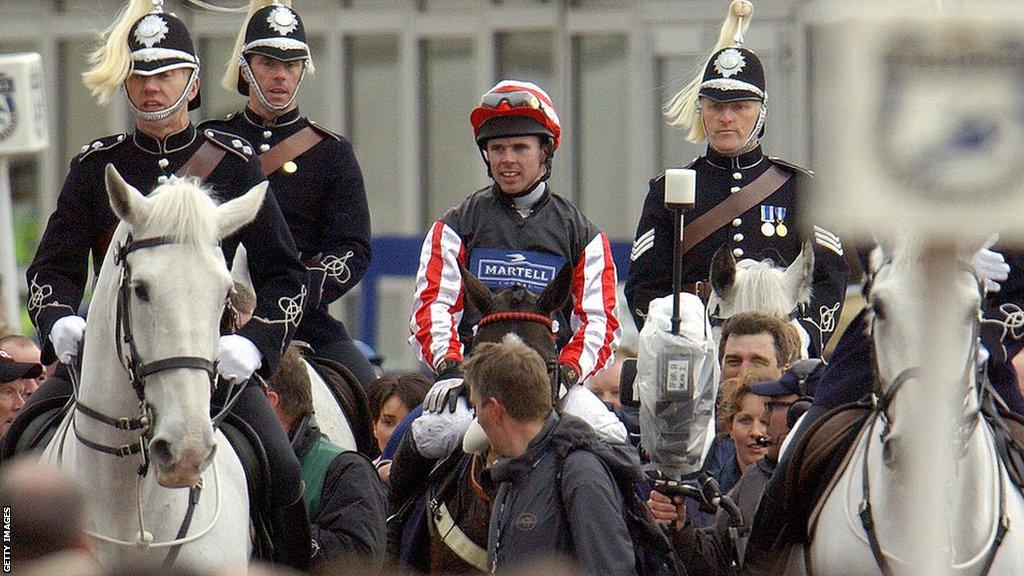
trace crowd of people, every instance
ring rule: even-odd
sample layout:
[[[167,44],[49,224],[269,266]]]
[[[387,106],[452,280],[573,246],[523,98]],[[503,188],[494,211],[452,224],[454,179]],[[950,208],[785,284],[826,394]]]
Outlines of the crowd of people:
[[[224,119],[193,125],[188,112],[200,107],[200,64],[189,30],[158,0],[132,0],[104,36],[83,79],[102,103],[122,89],[135,117],[135,132],[97,138],[76,157],[28,272],[29,310],[39,341],[17,334],[0,337],[0,434],[6,450],[24,428],[17,416],[46,399],[73,395],[69,369],[78,355],[87,321],[79,313],[91,270],[102,266],[116,220],[105,193],[104,167],[113,164],[128,183],[145,193],[173,177],[196,177],[223,201],[269,179],[270,189],[256,219],[221,245],[228,263],[244,245],[249,278],[235,284],[219,344],[216,369],[223,379],[246,384],[230,409],[253,429],[263,444],[269,473],[267,529],[273,547],[259,573],[287,575],[289,569],[320,574],[406,573],[424,569],[408,554],[448,545],[473,573],[740,574],[748,561],[765,563],[764,538],[777,534],[787,436],[801,417],[811,422],[838,405],[863,399],[873,390],[865,311],[841,335],[829,365],[819,360],[838,327],[851,269],[839,236],[802,219],[798,202],[812,173],[761,150],[768,109],[767,81],[759,56],[742,44],[753,10],[746,0],[733,0],[718,42],[696,78],[666,106],[668,120],[708,150],[689,165],[697,174],[696,203],[685,215],[686,243],[675,245],[664,174],[651,179],[625,277],[627,310],[642,329],[652,300],[672,294],[672,259],[681,258],[683,289],[704,301],[729,280],[708,276],[718,256],[792,263],[807,245],[813,246],[813,271],[806,299],[791,312],[749,311],[721,318],[715,432],[691,492],[665,489],[648,464],[627,369],[636,351],[620,344],[616,269],[607,235],[548,183],[563,134],[555,104],[540,85],[505,79],[486,92],[470,115],[470,126],[491,183],[439,217],[425,233],[409,321],[411,345],[425,365],[421,373],[379,374],[327,307],[358,284],[372,260],[367,192],[351,142],[299,114],[299,86],[315,68],[301,17],[287,2],[253,0],[224,79],[224,87],[245,97],[244,108]],[[22,457],[1,462],[0,501],[12,507],[12,560],[18,574],[187,574],[188,566],[99,567],[90,555],[88,495],[69,476]],[[310,357],[339,364],[369,415],[367,448],[353,450],[322,432],[314,408]],[[426,489],[444,463],[476,451],[489,455],[459,468],[488,507],[484,541],[474,541],[439,509],[438,493]],[[1003,314],[1020,297],[1016,256],[987,245],[971,261],[989,291],[989,314]],[[1022,345],[1002,333],[985,340],[993,386],[1016,412],[1024,411],[1013,362]],[[474,345],[477,326],[500,316],[537,322],[556,344],[552,359],[517,335]],[[480,311],[470,305],[465,285],[478,281],[491,291],[520,288],[552,316],[517,310]],[[553,297],[558,282],[565,282],[564,300]],[[416,521],[430,530],[409,530]]]

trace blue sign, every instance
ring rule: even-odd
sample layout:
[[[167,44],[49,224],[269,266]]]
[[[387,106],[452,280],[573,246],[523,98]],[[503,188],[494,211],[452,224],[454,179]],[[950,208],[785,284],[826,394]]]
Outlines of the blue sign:
[[[561,256],[550,254],[501,248],[477,248],[472,251],[469,258],[469,270],[487,286],[493,290],[498,290],[514,286],[521,286],[533,292],[540,292],[548,285],[565,263]]]

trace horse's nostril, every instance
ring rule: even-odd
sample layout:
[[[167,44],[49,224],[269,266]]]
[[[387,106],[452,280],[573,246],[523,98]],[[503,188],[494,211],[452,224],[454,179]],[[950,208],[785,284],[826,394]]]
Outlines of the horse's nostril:
[[[173,456],[170,448],[170,444],[168,441],[161,439],[150,441],[149,448],[151,458],[157,462],[163,464],[170,464],[173,460]]]

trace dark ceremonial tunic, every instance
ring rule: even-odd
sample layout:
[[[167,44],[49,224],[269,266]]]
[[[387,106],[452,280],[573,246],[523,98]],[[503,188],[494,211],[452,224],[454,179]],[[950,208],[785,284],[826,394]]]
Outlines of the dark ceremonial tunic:
[[[328,306],[358,284],[371,262],[370,219],[362,174],[350,141],[326,130],[300,115],[297,108],[284,114],[270,124],[249,108],[223,119],[204,122],[200,128],[212,128],[239,135],[252,144],[257,155],[267,151],[301,130],[311,127],[324,139],[292,160],[295,166],[283,166],[268,176],[303,261],[308,266],[310,289],[303,318],[294,337],[309,343],[317,350],[332,342],[349,339],[343,323],[329,316]]]
[[[105,185],[104,171],[107,164],[113,164],[125,180],[145,195],[153,190],[163,177],[171,176],[207,141],[226,153],[204,183],[218,199],[224,201],[240,196],[264,179],[251,146],[240,137],[213,130],[198,130],[191,124],[182,131],[168,136],[161,141],[139,132],[109,136],[87,145],[71,162],[69,173],[27,274],[30,291],[29,312],[44,345],[44,363],[54,361],[53,348],[48,336],[53,325],[60,318],[77,313],[88,279],[88,257],[91,251],[97,272],[102,264],[107,246],[119,220],[111,209]],[[258,304],[252,320],[238,332],[253,342],[263,356],[260,373],[267,377],[275,371],[281,352],[290,339],[301,315],[301,305],[306,295],[307,274],[299,259],[292,237],[273,193],[268,191],[262,207],[253,221],[221,243],[228,264],[240,242],[246,246]]]
[[[798,223],[800,188],[804,186],[811,173],[801,168],[764,155],[760,146],[747,153],[736,157],[723,156],[709,147],[706,155],[695,159],[688,167],[697,172],[697,188],[694,208],[685,215],[684,226],[689,225],[775,165],[794,175],[784,185],[759,203],[709,235],[683,255],[682,283],[707,282],[714,252],[721,246],[728,246],[737,260],[748,258],[773,260],[777,266],[787,266],[799,255],[804,240],[813,238],[815,262],[811,303],[797,318],[808,332],[811,340],[809,355],[817,357],[833,331],[841,310],[849,275],[840,239],[829,231],[816,226],[802,234]],[[631,265],[625,288],[625,295],[638,328],[642,328],[650,301],[671,293],[673,241],[673,215],[664,205],[665,179],[663,174],[651,180],[631,254]]]

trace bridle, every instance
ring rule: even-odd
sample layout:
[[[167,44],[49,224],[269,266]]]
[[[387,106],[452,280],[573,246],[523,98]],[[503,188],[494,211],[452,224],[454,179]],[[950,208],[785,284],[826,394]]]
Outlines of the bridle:
[[[890,382],[886,382],[878,373],[877,354],[874,361],[876,375],[873,393],[873,407],[868,417],[869,424],[867,432],[861,469],[862,481],[862,499],[858,508],[858,516],[865,531],[874,560],[884,576],[891,576],[893,573],[883,552],[876,532],[870,500],[869,461],[867,454],[876,423],[882,419],[884,428],[880,435],[883,446],[883,458],[888,447],[887,440],[891,426],[892,418],[888,410],[896,395],[908,380],[920,378],[925,370],[919,366],[912,366],[904,369]],[[980,576],[987,575],[994,561],[996,553],[1009,529],[1009,523],[1006,514],[1006,491],[1001,478],[1001,469],[1003,465],[997,456],[997,482],[999,486],[999,518],[994,539],[985,554]],[[972,370],[976,370],[976,360],[980,346],[978,337],[980,321],[972,323],[972,349],[967,359],[963,373],[969,380]],[[876,318],[872,317],[870,329],[873,341],[874,337]],[[878,271],[875,271],[867,281],[872,285]],[[804,561],[809,572],[811,566],[809,556]],[[980,303],[977,318],[981,318]],[[984,290],[979,280],[979,291]],[[809,544],[805,549],[809,553]]]
[[[531,322],[543,325],[551,336],[552,342],[556,341],[556,332],[553,320],[549,317],[539,313],[524,311],[505,311],[490,313],[484,316],[477,324],[477,329],[486,325],[501,321]],[[561,367],[558,361],[556,352],[551,358],[546,360],[546,367],[551,380],[552,402],[556,404],[561,396]]]
[[[720,316],[720,310],[721,306],[720,303],[716,303],[714,311],[709,311],[707,317],[710,324],[714,329],[720,327],[732,316]],[[790,312],[785,317],[790,321],[797,320],[805,315],[805,304],[799,301]]]
[[[216,360],[195,356],[175,356],[147,362],[141,360],[131,326],[131,289],[132,272],[127,257],[137,250],[178,243],[173,237],[163,236],[134,241],[129,233],[124,243],[120,244],[114,254],[114,262],[120,269],[116,306],[116,328],[115,341],[119,360],[127,373],[131,384],[139,400],[141,414],[133,418],[113,418],[87,406],[77,399],[75,406],[76,410],[93,419],[118,429],[128,431],[139,431],[139,442],[116,447],[103,445],[86,439],[75,430],[76,438],[89,448],[120,457],[141,453],[144,459],[138,474],[144,476],[149,463],[148,445],[153,419],[152,407],[146,402],[145,391],[146,377],[170,369],[196,369],[206,371],[210,380],[211,390],[216,389],[217,381]]]
[[[216,491],[216,507],[209,525],[203,530],[191,536],[186,536],[203,487],[202,479],[189,490],[186,513],[175,540],[153,544],[152,534],[146,531],[143,516],[141,481],[147,474],[150,461],[148,448],[155,415],[145,396],[146,377],[160,372],[173,369],[191,369],[205,371],[209,377],[211,392],[216,390],[219,380],[216,361],[198,356],[174,356],[147,362],[142,361],[131,327],[131,290],[132,274],[128,256],[138,250],[180,243],[174,237],[160,236],[134,241],[130,233],[124,242],[118,245],[113,256],[114,263],[120,270],[116,304],[116,324],[115,341],[119,361],[129,376],[130,382],[139,400],[140,412],[139,416],[114,418],[86,405],[79,400],[79,379],[75,365],[68,367],[75,390],[74,410],[92,419],[122,431],[138,432],[138,437],[129,443],[119,446],[108,446],[85,438],[78,432],[74,417],[71,425],[75,436],[86,447],[121,458],[141,454],[141,462],[137,470],[136,490],[139,530],[137,541],[129,542],[88,531],[89,536],[111,543],[130,547],[171,548],[165,560],[165,566],[173,563],[182,545],[198,539],[209,533],[219,520],[222,499],[217,462],[212,462]],[[223,410],[213,419],[215,427],[239,397],[235,395],[226,402]]]

